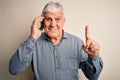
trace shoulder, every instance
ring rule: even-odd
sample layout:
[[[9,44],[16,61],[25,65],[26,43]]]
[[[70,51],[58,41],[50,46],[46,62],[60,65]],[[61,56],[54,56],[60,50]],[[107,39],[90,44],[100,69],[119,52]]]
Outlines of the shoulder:
[[[80,42],[78,41],[83,42],[81,38],[75,35],[65,32],[64,33],[66,36],[67,34],[68,39],[74,40]]]
[[[75,49],[80,50],[82,49],[83,41],[80,37],[74,35],[69,33],[64,33],[68,35],[68,37],[66,41],[69,42],[69,46],[70,44],[73,48],[73,49],[77,50]]]
[[[41,35],[38,40],[43,40],[47,38],[46,34],[44,33],[46,32],[42,32]]]
[[[82,47],[83,41],[83,40],[77,36],[76,36],[72,34],[64,32],[66,33],[63,34],[67,35],[67,41],[71,43],[69,44],[72,44],[80,47],[81,45]]]

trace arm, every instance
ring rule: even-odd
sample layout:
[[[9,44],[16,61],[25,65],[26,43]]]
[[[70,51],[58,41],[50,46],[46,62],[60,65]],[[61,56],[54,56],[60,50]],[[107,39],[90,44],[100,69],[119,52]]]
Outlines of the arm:
[[[20,45],[20,46],[16,52],[12,57],[9,63],[9,71],[11,74],[15,74],[14,75],[19,73],[23,71],[31,64],[32,56],[32,51],[35,44],[37,40],[35,40],[31,35],[24,43]]]
[[[40,16],[36,18],[35,18],[32,24],[31,29],[31,36],[22,44],[21,45],[14,55],[12,57],[9,63],[9,72],[12,74],[17,74],[23,71],[31,64],[32,58],[32,53],[34,52],[32,52],[36,42],[37,42],[37,40],[41,35],[42,30],[38,28],[37,24],[45,18],[41,16]]]
[[[100,57],[99,56],[100,49],[100,45],[90,37],[89,28],[90,27],[86,26],[85,31],[86,42],[84,43],[83,44],[83,50],[87,53],[83,53],[88,55],[88,59],[84,62],[80,63],[80,68],[81,66],[82,70],[87,78],[90,80],[97,80],[99,76],[101,71],[102,71],[103,65],[103,63]]]

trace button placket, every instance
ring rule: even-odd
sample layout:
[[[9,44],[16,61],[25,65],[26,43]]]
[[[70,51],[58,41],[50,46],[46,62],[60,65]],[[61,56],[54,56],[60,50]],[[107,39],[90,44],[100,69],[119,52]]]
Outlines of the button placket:
[[[54,56],[55,66],[55,73],[56,77],[55,75],[56,79],[57,80],[57,76],[58,72],[57,74],[58,71],[57,71],[59,68],[58,63],[58,59],[57,48],[55,46],[53,49]]]

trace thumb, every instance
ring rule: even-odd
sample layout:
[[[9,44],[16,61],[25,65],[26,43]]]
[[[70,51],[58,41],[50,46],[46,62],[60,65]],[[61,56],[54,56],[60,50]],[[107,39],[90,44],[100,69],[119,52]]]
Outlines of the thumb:
[[[86,48],[88,48],[91,42],[89,39],[88,41],[83,43],[83,47]]]
[[[87,43],[85,41],[82,46],[84,47],[82,48],[87,48]]]
[[[88,50],[86,42],[84,42],[82,46],[85,52],[89,51]]]

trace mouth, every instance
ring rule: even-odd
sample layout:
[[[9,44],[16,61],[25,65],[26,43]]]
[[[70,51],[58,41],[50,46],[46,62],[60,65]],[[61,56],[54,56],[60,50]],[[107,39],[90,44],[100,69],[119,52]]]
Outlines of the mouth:
[[[59,29],[58,28],[47,28],[51,31],[55,31]]]

